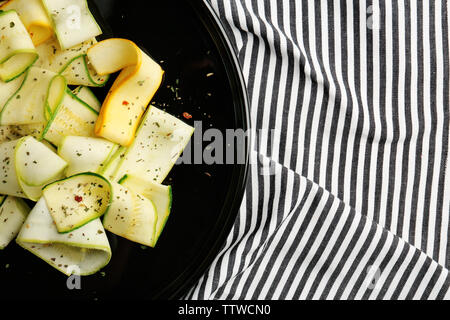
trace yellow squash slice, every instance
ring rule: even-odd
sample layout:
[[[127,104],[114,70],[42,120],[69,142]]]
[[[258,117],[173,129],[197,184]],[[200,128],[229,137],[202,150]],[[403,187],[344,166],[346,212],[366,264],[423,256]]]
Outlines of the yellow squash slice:
[[[103,103],[101,110],[95,129],[95,133],[99,136],[107,139],[123,146],[129,146],[133,141],[134,137],[142,116],[151,100],[161,84],[164,72],[159,65],[146,54],[133,42],[125,39],[114,38],[105,40],[98,43],[88,49],[87,54],[89,62],[98,74],[103,75],[110,74],[122,70],[113,84],[110,91]]]
[[[53,34],[53,30],[51,22],[42,4],[41,0],[9,0],[0,6],[0,10],[15,10],[18,14],[20,18],[31,37],[32,41],[35,46],[38,46],[48,40]]]

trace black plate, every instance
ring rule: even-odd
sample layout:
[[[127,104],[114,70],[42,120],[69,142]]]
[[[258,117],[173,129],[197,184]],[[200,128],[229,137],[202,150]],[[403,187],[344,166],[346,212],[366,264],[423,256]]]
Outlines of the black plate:
[[[110,264],[101,272],[91,276],[81,278],[81,290],[69,290],[66,285],[67,277],[13,242],[0,255],[0,285],[2,298],[19,299],[83,299],[134,298],[167,299],[180,297],[195,283],[220,249],[235,219],[244,191],[248,165],[248,143],[235,145],[235,151],[245,155],[246,163],[233,165],[215,164],[184,164],[175,166],[165,183],[173,185],[173,206],[171,215],[156,248],[146,248],[110,234],[109,238],[113,254]],[[226,129],[249,129],[248,104],[244,82],[232,48],[219,22],[209,5],[197,0],[169,0],[153,1],[131,0],[97,0],[90,3],[91,8],[108,36],[127,38],[135,42],[161,64],[166,72],[164,82],[154,99],[155,105],[193,125],[195,121],[201,121],[203,129],[217,128],[224,134]],[[194,116],[189,121],[182,117],[184,111]],[[203,142],[194,147],[204,147],[210,142]],[[96,90],[99,95],[104,95],[104,90]]]

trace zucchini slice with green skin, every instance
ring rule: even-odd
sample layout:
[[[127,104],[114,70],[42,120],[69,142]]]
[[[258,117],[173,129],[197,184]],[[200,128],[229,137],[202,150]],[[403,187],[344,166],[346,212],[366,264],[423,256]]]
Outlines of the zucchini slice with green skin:
[[[7,142],[0,144],[0,160],[2,164],[0,172],[0,194],[4,194],[23,198],[27,198],[36,201],[42,194],[42,187],[56,180],[61,178],[67,163],[42,142],[39,142],[30,136]]]
[[[5,3],[1,5],[0,10],[16,10],[21,20],[29,33],[31,38],[34,45],[37,46],[51,38],[53,34],[53,30],[51,22],[46,13],[40,0],[10,0]]]
[[[53,23],[55,33],[61,48],[64,50],[75,46],[85,41],[102,34],[102,31],[89,10],[86,0],[42,0],[44,7]]]
[[[41,198],[29,214],[22,227],[16,241],[20,246],[37,256],[61,272],[69,276],[79,271],[79,275],[87,275],[94,274],[108,264],[111,258],[111,249],[104,229],[100,219],[96,219],[80,228],[69,233],[64,234],[58,233],[53,221],[52,217],[47,207],[45,199]]]
[[[94,173],[81,173],[53,183],[43,188],[43,197],[45,198],[47,206],[54,220],[58,232],[63,233],[70,232],[81,227],[91,221],[102,216],[108,211],[112,198],[112,192],[110,183],[103,177]]]
[[[112,181],[115,181],[115,177],[120,164],[122,160],[125,155],[127,148],[125,147],[120,146],[117,150],[112,156],[101,171],[99,173],[101,174],[108,179]]]
[[[115,178],[120,178],[127,174],[144,178],[145,180],[157,183],[162,183],[174,165],[188,143],[195,129],[177,118],[155,107],[151,107],[147,112],[144,117],[143,121],[139,128],[135,139],[132,145],[128,148],[117,173]]]
[[[44,185],[38,186],[33,186],[26,184],[19,176],[19,183],[26,198],[35,202],[36,202],[42,197]],[[65,174],[61,173],[52,180],[59,180],[65,178]]]
[[[45,114],[46,120],[50,120],[55,111],[62,102],[65,96],[67,88],[67,82],[64,77],[60,75],[56,75],[51,81],[49,86],[48,91],[45,109]],[[44,131],[47,124],[46,122],[42,131]]]
[[[72,64],[75,59],[82,55],[86,54],[88,48],[98,42],[93,38],[83,42],[76,46],[66,50],[62,50],[58,42],[55,38],[52,38],[47,41],[36,48],[40,58],[36,61],[35,66],[45,69],[50,70],[56,73],[61,73]]]
[[[109,78],[109,74],[107,75],[98,75],[92,67],[87,61],[87,57],[85,54],[78,57],[65,69],[61,73],[67,80],[70,85],[79,85],[93,87],[100,87],[104,86]]]
[[[41,68],[31,67],[28,71],[20,87],[8,100],[5,104],[0,114],[0,123],[3,125],[17,125],[43,123],[47,121],[45,114],[49,89],[51,83],[56,74],[50,71]]]
[[[65,136],[78,136],[93,137],[95,136],[94,131],[95,124],[98,117],[98,113],[84,102],[74,95],[71,91],[67,89],[60,105],[56,108],[43,133],[43,138],[56,146],[59,146]]]
[[[101,103],[89,87],[85,86],[79,86],[72,91],[76,96],[87,104],[92,108],[98,112],[99,112],[101,107]]]
[[[12,81],[26,71],[38,58],[38,54],[28,32],[19,17],[16,11],[12,10],[0,12],[0,28],[2,31],[2,41],[0,41],[0,79],[5,82]]]
[[[66,173],[67,176],[71,176],[83,172],[88,172],[99,173],[104,167],[111,157],[116,151],[118,149],[118,145],[100,138],[70,136],[66,136],[62,141],[60,146],[58,149],[58,154],[69,163]]]
[[[18,143],[21,140],[19,139],[11,141],[0,144],[0,161],[1,165],[0,176],[0,194],[9,195],[23,198],[27,198],[21,187],[16,173],[15,158],[15,150]]]
[[[171,211],[172,203],[172,190],[171,186],[167,186],[147,181],[139,177],[126,175],[118,182],[123,186],[149,199],[154,203],[157,213],[157,222],[154,240],[151,247],[155,246],[165,226]]]
[[[0,81],[0,113],[3,108],[12,95],[16,93],[17,91],[21,86],[25,78],[25,76],[26,72],[22,74],[22,75],[11,81],[7,82]]]
[[[67,50],[61,50],[58,43],[54,38],[48,41],[36,48],[39,54],[39,58],[35,65],[62,75],[66,78],[69,85],[81,85],[93,87],[99,87],[104,86],[107,82],[109,75],[99,76],[91,66],[87,62],[86,57],[86,53],[89,48],[97,42],[95,38],[93,38]]]
[[[66,161],[51,150],[47,146],[30,136],[20,139],[16,147],[15,154],[16,175],[28,186],[41,187],[57,179],[69,164]]]
[[[103,219],[103,225],[105,229],[117,235],[137,243],[148,246],[152,246],[155,240],[156,226],[158,218],[156,208],[152,201],[116,183],[111,183],[113,192],[113,199],[109,209]]]
[[[30,209],[26,203],[22,199],[10,196],[1,196],[0,213],[0,250],[2,250],[16,237],[20,230],[24,222],[30,211]]]

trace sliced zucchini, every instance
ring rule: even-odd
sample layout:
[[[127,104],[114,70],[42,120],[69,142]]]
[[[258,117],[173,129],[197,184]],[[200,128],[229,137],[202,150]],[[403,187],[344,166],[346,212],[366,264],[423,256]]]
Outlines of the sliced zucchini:
[[[55,223],[58,232],[65,233],[72,231],[103,215],[108,209],[111,201],[112,195],[110,183],[100,175],[92,173],[84,173],[75,175],[48,185],[44,188],[43,193],[46,203]]]
[[[58,154],[69,163],[66,173],[67,176],[71,176],[83,172],[88,172],[99,173],[105,166],[108,161],[118,148],[116,144],[103,139],[98,138],[71,136],[66,136],[61,143],[60,147],[58,149]]]
[[[26,28],[31,38],[34,45],[38,46],[52,37],[53,33],[51,22],[44,9],[40,0],[10,0],[0,6],[0,10],[15,10]]]
[[[104,217],[103,222],[105,229],[117,235],[125,238],[131,241],[139,243],[143,245],[150,246],[154,244],[157,219],[157,214],[156,209],[152,201],[116,183],[112,183],[113,195],[113,200],[107,213]]]
[[[2,161],[2,169],[0,172],[0,194],[4,194],[23,198],[27,198],[36,201],[42,194],[42,187],[60,178],[67,164],[45,145],[31,137],[24,137],[22,138],[0,144],[0,161]]]
[[[57,74],[47,70],[35,67],[31,67],[28,71],[22,84],[18,90],[7,101],[0,114],[0,121],[2,125],[12,125],[33,124],[46,122],[45,111],[47,103],[47,97],[51,81]]]
[[[0,144],[0,162],[1,166],[0,175],[0,194],[26,198],[26,196],[23,191],[19,183],[18,178],[16,173],[15,158],[15,151],[16,147],[20,140],[20,139],[11,141]]]
[[[51,118],[55,111],[61,104],[66,94],[67,86],[67,82],[65,78],[60,75],[56,75],[51,81],[48,90],[45,112],[45,116],[47,120],[51,119]],[[45,125],[43,129],[45,131]]]
[[[21,199],[15,197],[9,196],[1,196],[0,215],[0,250],[2,250],[16,237],[20,230],[30,210],[26,203]]]
[[[0,126],[0,143],[6,142],[10,141],[15,140],[21,137],[16,131],[15,132],[14,126]]]
[[[0,113],[6,103],[13,94],[17,92],[17,91],[21,86],[25,78],[25,73],[11,81],[7,82],[0,81]]]
[[[104,86],[109,78],[109,75],[98,75],[92,67],[87,61],[86,55],[81,55],[72,62],[67,68],[63,70],[61,74],[65,77],[70,85],[78,85],[94,87],[100,87]]]
[[[75,46],[85,41],[102,34],[102,30],[96,22],[89,10],[86,0],[41,0],[47,12],[53,23],[54,29],[61,48],[64,50]]]
[[[36,49],[39,54],[39,58],[36,62],[36,66],[52,71],[56,73],[60,73],[72,64],[75,59],[82,55],[86,54],[88,48],[97,42],[95,38],[85,41],[74,47],[64,50],[61,49],[58,42],[56,38],[52,38],[47,41],[36,48]]]
[[[122,70],[113,84],[102,106],[95,130],[97,135],[107,139],[123,146],[129,146],[133,140],[143,114],[154,95],[160,86],[164,72],[160,66],[131,41],[123,39],[109,39],[99,42],[88,49],[87,54],[90,63],[100,76],[113,73]]]
[[[68,164],[65,160],[56,154],[46,146],[29,135],[28,137],[21,138],[16,147],[15,156],[16,174],[28,186],[40,187],[53,181],[58,178],[65,169]]]
[[[101,107],[101,103],[89,87],[85,86],[79,86],[72,91],[76,96],[87,104],[92,108],[98,112],[99,112]]]
[[[19,181],[19,183],[26,198],[35,202],[39,200],[42,197],[44,185],[38,186],[33,186],[29,185],[23,181],[20,177],[18,177]],[[55,177],[54,180],[56,181],[64,178],[65,177],[64,173],[61,173]]]
[[[0,43],[0,79],[5,82],[11,81],[22,74],[24,72],[37,60],[38,55],[29,34],[19,17],[16,11],[12,10],[0,12],[0,28],[2,35]]]
[[[24,74],[9,82],[4,82],[0,81],[0,112],[5,104],[8,100],[20,87],[26,75]],[[16,131],[16,127],[11,125],[0,125],[0,143],[7,141],[15,140],[21,137],[22,135]]]
[[[79,270],[80,275],[89,275],[98,271],[108,264],[111,258],[111,249],[104,229],[100,219],[96,219],[80,228],[69,233],[61,234],[57,230],[44,198],[41,198],[29,214],[22,227],[16,241],[21,246],[66,275],[71,275],[75,271]]]
[[[96,121],[98,117],[98,113],[93,109],[77,97],[70,91],[67,89],[60,105],[56,108],[43,133],[43,138],[55,145],[59,146],[65,136],[80,136],[91,137],[95,136],[94,129]]]
[[[188,143],[195,129],[177,118],[152,106],[146,113],[132,145],[128,148],[124,157],[115,176],[117,179],[127,174],[144,178],[145,180],[160,183],[164,180],[174,165]]]
[[[97,75],[95,71],[86,61],[86,51],[94,44],[98,42],[94,38],[86,41],[74,47],[65,50],[61,50],[59,44],[55,39],[51,39],[45,43],[36,48],[39,56],[36,66],[61,74],[65,77],[69,85],[82,85],[94,87],[104,86],[110,75],[102,76]]]
[[[31,136],[39,140],[40,139],[42,138],[42,134],[46,125],[46,123],[37,123],[35,124],[29,124],[13,126],[9,126],[12,133],[17,138],[23,137],[26,136]]]
[[[147,181],[139,177],[127,175],[121,179],[119,183],[130,190],[139,194],[150,200],[154,203],[157,213],[157,221],[154,242],[150,246],[154,248],[164,228],[171,211],[172,201],[172,190],[171,186],[167,186]]]
[[[112,156],[101,171],[99,173],[101,174],[109,180],[114,181],[115,181],[115,177],[120,164],[122,160],[125,155],[127,148],[120,146],[117,150]]]

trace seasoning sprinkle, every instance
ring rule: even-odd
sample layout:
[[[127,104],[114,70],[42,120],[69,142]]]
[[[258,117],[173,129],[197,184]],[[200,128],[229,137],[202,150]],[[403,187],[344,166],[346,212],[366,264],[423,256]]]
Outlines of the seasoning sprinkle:
[[[192,115],[187,112],[184,112],[183,115],[184,118],[188,119],[192,119]]]

